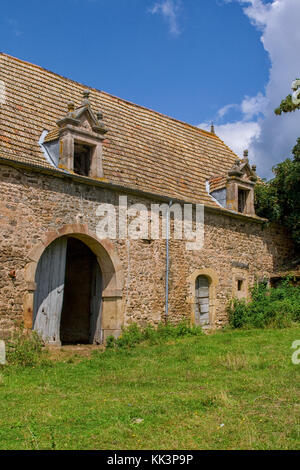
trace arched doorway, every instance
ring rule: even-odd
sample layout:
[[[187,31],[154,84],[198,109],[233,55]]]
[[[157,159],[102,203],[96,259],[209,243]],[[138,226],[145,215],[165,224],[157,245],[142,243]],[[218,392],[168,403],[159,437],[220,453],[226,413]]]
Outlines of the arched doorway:
[[[216,291],[218,283],[218,277],[216,272],[210,268],[202,268],[194,271],[188,278],[189,287],[191,295],[189,298],[189,302],[191,307],[191,322],[194,324],[200,325],[205,329],[215,327],[216,319],[216,308],[217,304]]]
[[[57,230],[45,232],[41,238],[28,253],[28,261],[24,270],[24,278],[26,289],[24,294],[23,313],[24,324],[25,328],[32,329],[35,321],[34,301],[37,296],[38,287],[36,282],[38,266],[41,259],[48,260],[40,270],[56,272],[56,276],[46,277],[45,285],[49,294],[53,289],[59,289],[54,295],[59,305],[54,309],[61,315],[65,293],[59,287],[64,284],[63,270],[65,271],[67,263],[67,244],[62,240],[75,239],[81,241],[94,255],[100,268],[102,276],[101,297],[101,315],[100,336],[103,343],[109,335],[117,336],[121,333],[124,322],[124,309],[123,296],[124,274],[123,267],[115,246],[111,240],[98,238],[96,234],[85,224],[66,224]],[[50,317],[57,325],[54,336],[44,335],[49,338],[44,341],[60,345],[60,321],[54,316]],[[52,250],[57,254],[43,258],[44,253],[48,250]],[[55,248],[55,243],[61,244],[60,249]],[[100,301],[98,294],[94,300]],[[48,285],[51,279],[52,284]]]
[[[101,320],[102,304],[102,273],[96,257],[89,247],[81,240],[68,236],[63,236],[53,241],[44,251],[38,262],[35,277],[36,289],[34,295],[33,318],[33,329],[37,331],[46,342],[57,344],[96,343],[100,344],[102,340]]]
[[[209,285],[209,281],[208,277],[203,275],[199,275],[196,279],[195,284],[195,325],[201,325],[202,327],[209,326],[210,322],[210,312]]]

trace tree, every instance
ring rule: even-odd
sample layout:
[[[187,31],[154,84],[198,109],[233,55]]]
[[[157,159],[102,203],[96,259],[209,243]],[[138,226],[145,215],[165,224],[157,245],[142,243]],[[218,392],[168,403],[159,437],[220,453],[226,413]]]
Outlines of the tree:
[[[284,225],[289,230],[297,248],[300,249],[300,137],[297,142],[292,151],[293,157],[285,160],[272,168],[275,177],[269,181],[261,184],[256,184],[255,197],[256,214],[260,216]],[[300,108],[300,104],[295,105],[290,94],[286,99],[282,101],[279,107],[275,110],[275,114],[279,115],[283,112],[290,112]]]
[[[279,107],[274,110],[275,114],[280,115],[283,113],[295,111],[295,110],[300,109],[300,104],[297,105],[293,103],[291,94],[289,94],[286,98],[282,100]]]
[[[298,138],[297,143],[292,152],[293,158],[288,158],[282,162],[273,167],[273,172],[276,176],[268,182],[256,185],[255,196],[256,214],[283,225],[290,231],[292,237],[295,242],[299,250],[300,246],[300,138]]]
[[[292,84],[293,95],[289,94],[285,99],[281,101],[280,106],[274,110],[276,115],[281,115],[283,111],[284,113],[288,112],[292,112],[298,109],[300,109],[300,79],[296,79]]]

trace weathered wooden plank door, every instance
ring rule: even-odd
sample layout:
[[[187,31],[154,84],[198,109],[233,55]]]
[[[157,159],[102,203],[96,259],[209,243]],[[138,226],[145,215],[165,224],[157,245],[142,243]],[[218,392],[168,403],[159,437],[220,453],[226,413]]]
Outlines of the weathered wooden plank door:
[[[35,279],[37,287],[35,292],[34,303],[33,329],[39,333],[45,341],[56,344],[60,344],[60,324],[63,301],[65,276],[67,239],[65,238],[60,238],[47,247],[38,263]]]
[[[90,309],[91,313],[90,318],[90,335],[89,342],[92,344],[101,344],[102,342],[101,316],[102,310],[102,274],[98,263],[96,257],[94,260],[93,266],[92,285],[91,292]]]
[[[209,316],[209,279],[205,276],[198,276],[196,280],[195,293],[195,324],[203,326],[209,326],[210,319]]]

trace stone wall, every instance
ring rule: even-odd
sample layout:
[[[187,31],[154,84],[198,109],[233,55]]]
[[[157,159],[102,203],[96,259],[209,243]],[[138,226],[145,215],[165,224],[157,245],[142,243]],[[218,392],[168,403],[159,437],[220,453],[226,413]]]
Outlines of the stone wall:
[[[80,224],[95,232],[97,222],[96,209],[100,203],[118,204],[119,194],[113,190],[88,185],[62,178],[37,173],[30,170],[0,165],[0,238],[1,242],[0,263],[0,333],[4,338],[14,326],[23,320],[24,298],[28,289],[24,277],[24,268],[30,262],[29,254],[49,232],[56,231],[68,224]],[[185,240],[170,240],[169,309],[169,320],[176,322],[184,317],[191,318],[193,298],[190,278],[196,270],[211,269],[216,277],[215,294],[215,323],[218,327],[226,321],[225,307],[227,300],[235,291],[236,276],[242,276],[250,286],[257,277],[262,278],[277,270],[284,259],[292,255],[292,246],[280,227],[265,227],[260,223],[251,222],[242,217],[236,218],[216,213],[205,212],[205,239],[204,248],[199,251],[186,251]],[[121,309],[125,324],[136,321],[142,324],[149,322],[157,324],[163,317],[165,306],[165,278],[166,240],[112,240],[113,244],[123,267],[124,283]],[[153,200],[128,195],[128,205],[135,203],[152,204]]]

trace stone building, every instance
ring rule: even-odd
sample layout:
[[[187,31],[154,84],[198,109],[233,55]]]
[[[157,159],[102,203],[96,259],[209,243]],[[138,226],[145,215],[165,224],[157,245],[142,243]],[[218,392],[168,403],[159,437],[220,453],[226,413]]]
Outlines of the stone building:
[[[255,167],[249,164],[247,152],[240,159],[215,135],[213,127],[209,132],[73,81],[26,62],[1,53],[0,58],[0,203],[0,331],[3,338],[18,324],[38,330],[46,340],[53,343],[102,343],[109,334],[118,335],[123,325],[133,322],[156,324],[166,318],[175,323],[184,318],[211,329],[226,323],[226,302],[232,296],[247,297],[251,285],[258,279],[270,278],[292,254],[293,247],[282,228],[270,225],[255,215],[253,191],[257,179]],[[119,222],[124,202],[130,208],[146,207],[149,212],[153,205],[165,210],[158,211],[160,223],[170,218],[173,226],[180,211],[189,205],[204,207],[204,240],[200,249],[187,249],[187,243],[167,230],[165,236],[154,237],[143,234],[130,237],[119,226],[115,237],[99,237],[99,207],[114,207]],[[131,220],[133,213],[125,215]]]

